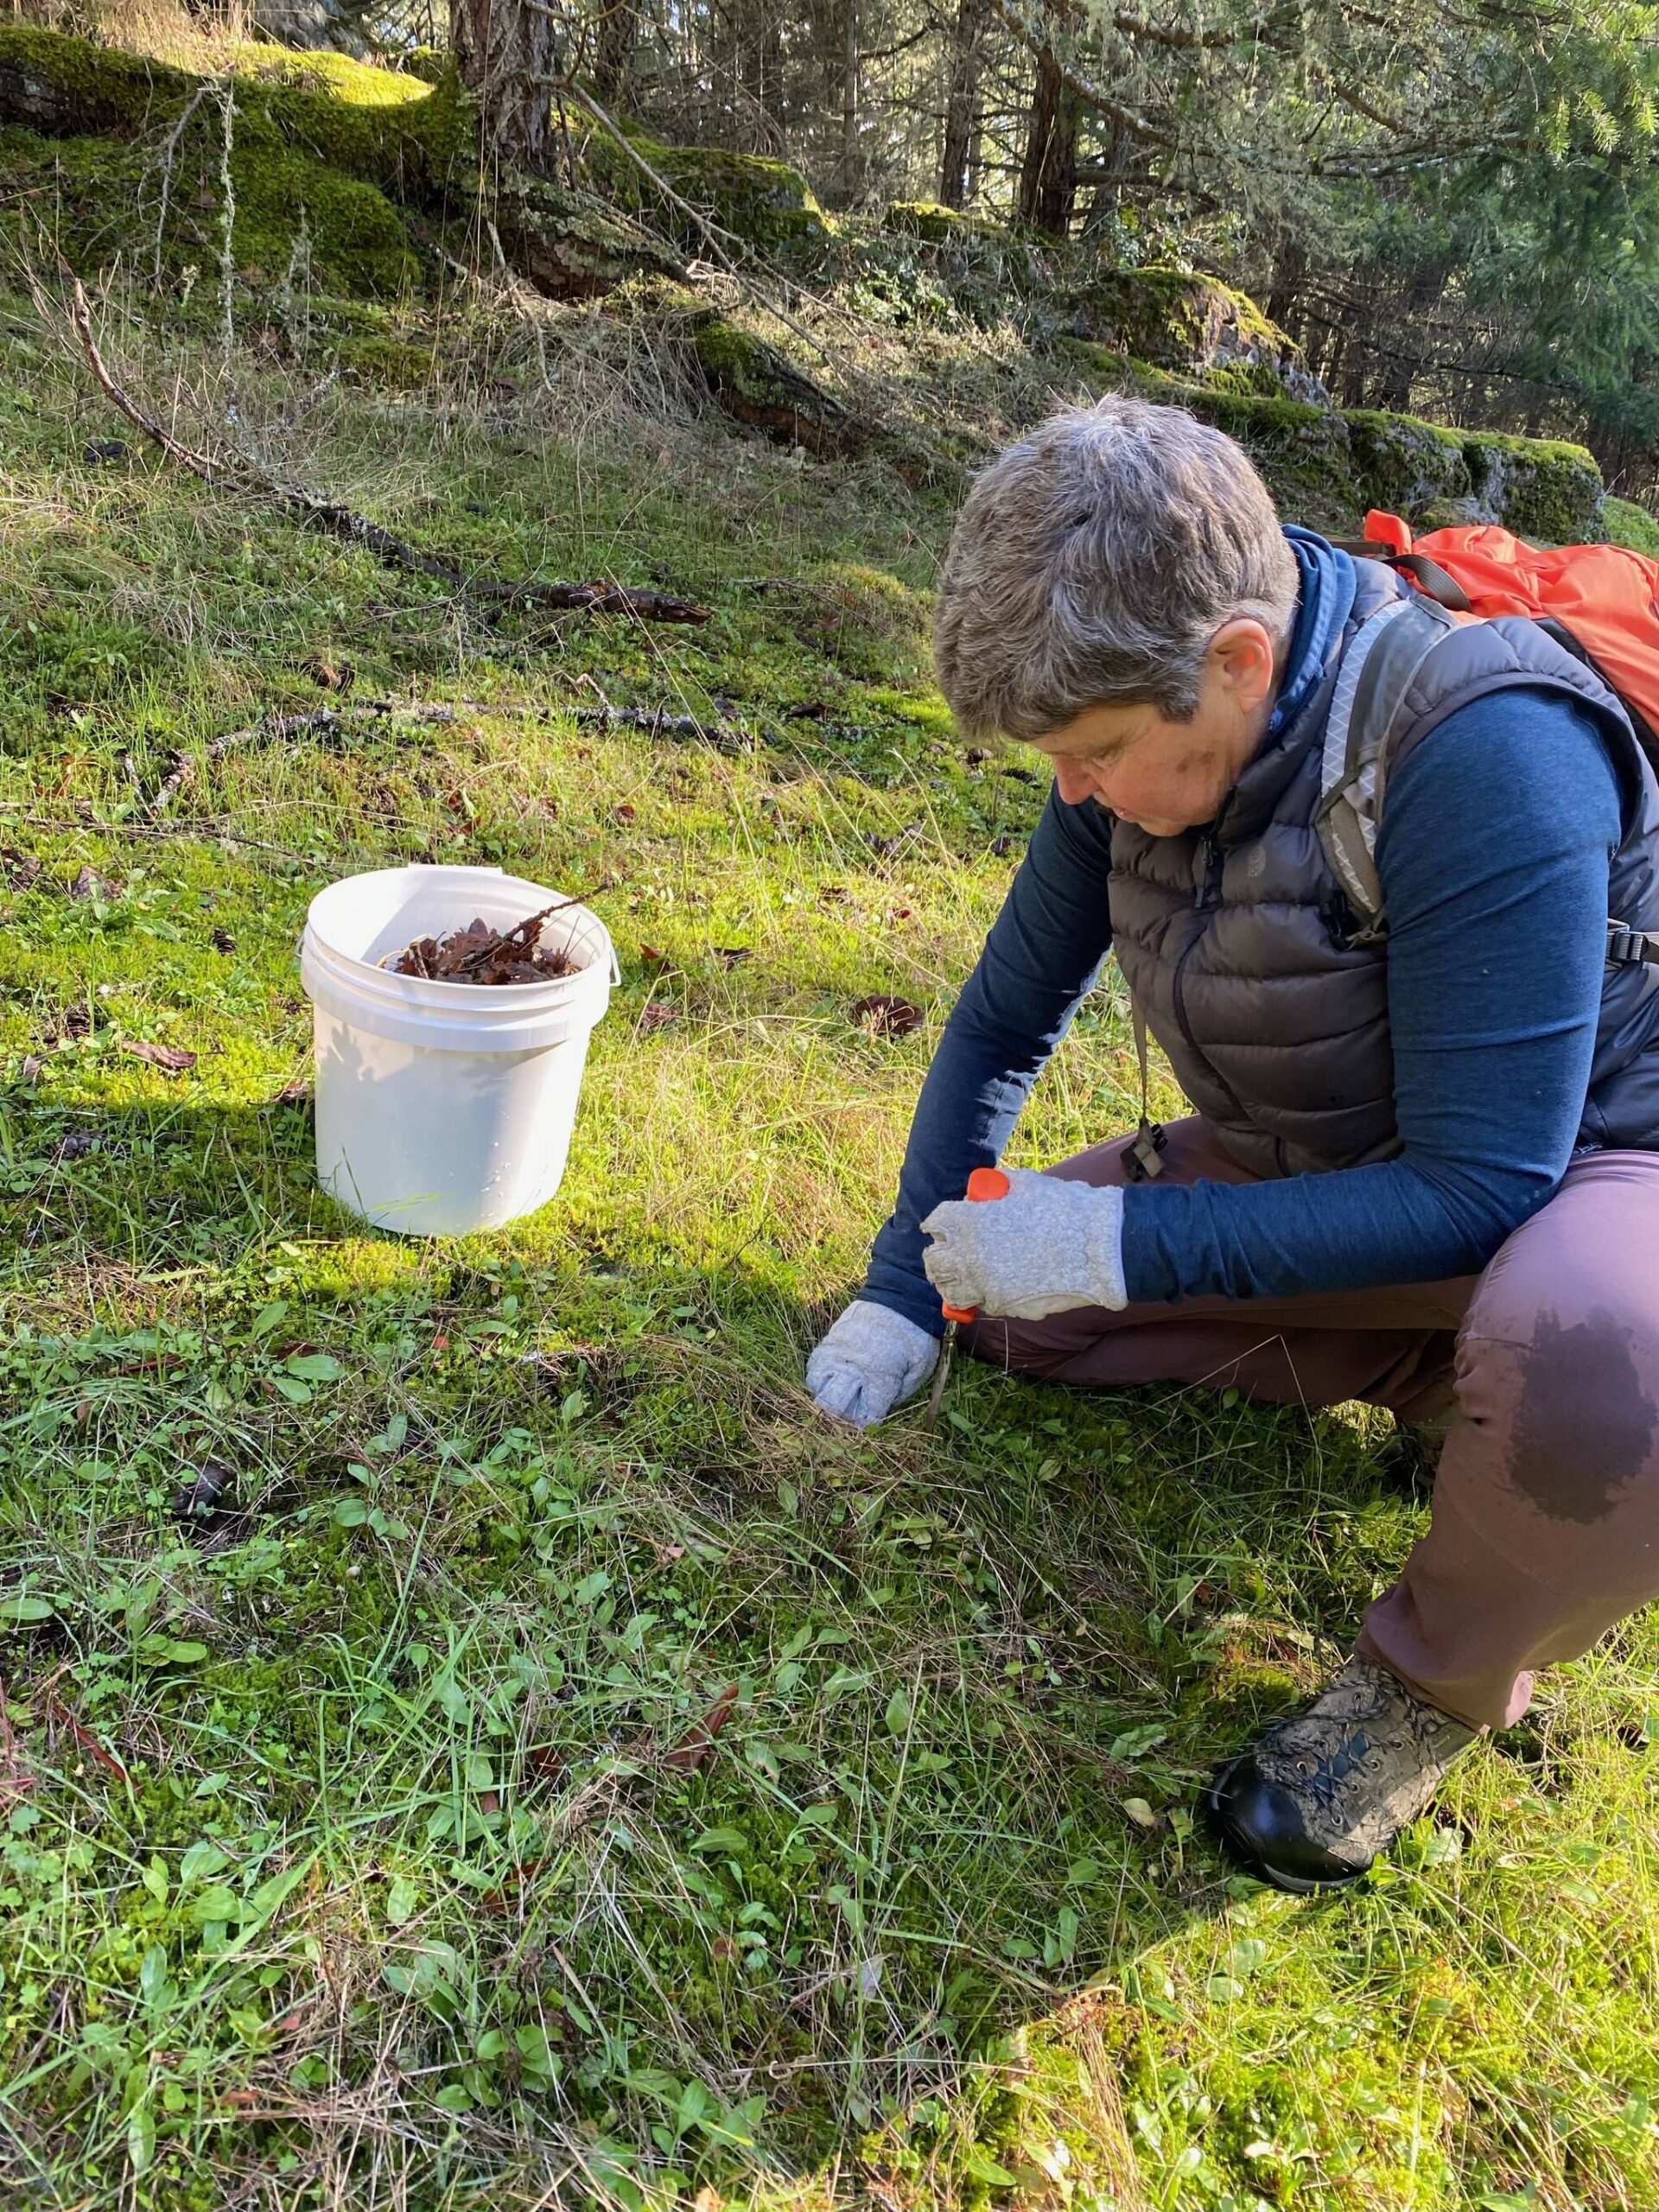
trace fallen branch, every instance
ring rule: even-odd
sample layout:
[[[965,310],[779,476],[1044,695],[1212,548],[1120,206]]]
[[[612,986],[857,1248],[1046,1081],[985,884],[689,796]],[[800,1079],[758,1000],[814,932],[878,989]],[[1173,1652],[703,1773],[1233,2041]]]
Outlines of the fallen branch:
[[[340,713],[331,707],[286,716],[266,716],[259,722],[211,739],[203,748],[202,758],[214,762],[241,744],[257,739],[281,741],[311,730],[338,728],[340,720]],[[164,811],[173,798],[194,782],[197,766],[195,756],[176,750],[173,756],[173,766],[143,806],[145,815],[153,820]]]
[[[651,736],[672,737],[705,741],[724,750],[750,750],[759,742],[754,734],[736,724],[723,721],[704,722],[692,715],[670,714],[666,709],[620,707],[608,705],[569,709],[569,718],[578,723],[640,731]]]
[[[362,514],[304,486],[283,483],[240,456],[218,455],[184,445],[144,411],[110,372],[98,345],[83,285],[65,264],[62,271],[71,288],[68,313],[71,326],[96,382],[125,419],[177,465],[211,486],[265,499],[305,526],[365,547],[386,566],[404,573],[431,577],[444,583],[455,596],[499,607],[526,607],[553,611],[625,614],[644,620],[695,625],[709,620],[711,611],[665,593],[627,588],[613,582],[574,583],[468,576],[435,555],[423,551]],[[50,305],[31,278],[37,310],[49,321]]]

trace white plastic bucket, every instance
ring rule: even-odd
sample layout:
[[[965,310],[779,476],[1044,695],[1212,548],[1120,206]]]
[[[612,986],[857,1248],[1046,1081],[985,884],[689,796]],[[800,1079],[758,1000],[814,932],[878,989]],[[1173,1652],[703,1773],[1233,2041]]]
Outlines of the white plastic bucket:
[[[314,1007],[315,1142],[319,1180],[335,1198],[375,1226],[412,1235],[454,1234],[497,1226],[535,1210],[554,1196],[563,1173],[591,1031],[606,1011],[615,967],[610,938],[599,918],[580,905],[550,918],[541,942],[580,963],[573,976],[542,982],[485,987],[397,976],[376,964],[414,939],[462,927],[477,914],[501,930],[556,902],[562,893],[491,868],[412,865],[346,878],[321,893],[310,905],[302,949],[302,980]]]

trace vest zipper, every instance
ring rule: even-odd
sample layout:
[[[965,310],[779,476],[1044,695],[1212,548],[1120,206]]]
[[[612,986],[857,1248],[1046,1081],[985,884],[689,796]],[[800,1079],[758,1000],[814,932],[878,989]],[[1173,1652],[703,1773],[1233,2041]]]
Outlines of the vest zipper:
[[[1198,1044],[1186,1015],[1183,970],[1204,934],[1201,931],[1194,935],[1178,958],[1172,981],[1172,1003],[1177,1024],[1187,1049],[1225,1096],[1233,1110],[1246,1125],[1252,1126],[1251,1118],[1235,1092]],[[1214,830],[1203,836],[1198,849],[1203,866],[1194,906],[1201,912],[1218,903],[1224,862]]]
[[[1212,836],[1206,832],[1199,839],[1195,855],[1198,864],[1195,873],[1198,878],[1193,903],[1195,910],[1203,911],[1206,906],[1217,902],[1221,871],[1217,862],[1217,848]]]

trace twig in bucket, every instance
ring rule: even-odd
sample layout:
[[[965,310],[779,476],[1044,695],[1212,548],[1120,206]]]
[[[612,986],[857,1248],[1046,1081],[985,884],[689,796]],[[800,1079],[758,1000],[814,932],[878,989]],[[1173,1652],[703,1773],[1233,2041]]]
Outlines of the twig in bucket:
[[[413,977],[477,986],[497,986],[554,980],[576,972],[568,946],[562,951],[543,950],[537,944],[544,922],[554,914],[582,906],[591,893],[554,902],[503,932],[494,930],[480,917],[440,937],[421,937],[379,963],[388,971]]]
[[[539,940],[543,924],[556,913],[583,904],[597,892],[588,892],[553,903],[529,917],[495,939],[468,954],[459,964],[457,974],[466,974],[487,963],[492,958],[508,955],[514,950],[528,954]]]

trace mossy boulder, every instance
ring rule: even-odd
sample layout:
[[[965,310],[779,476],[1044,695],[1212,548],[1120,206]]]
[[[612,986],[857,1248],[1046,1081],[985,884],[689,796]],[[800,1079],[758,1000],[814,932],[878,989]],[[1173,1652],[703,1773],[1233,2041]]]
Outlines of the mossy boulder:
[[[1298,378],[1310,386],[1297,346],[1248,296],[1211,276],[1164,268],[1096,272],[1067,285],[1063,295],[1065,334],[1168,372],[1189,376],[1255,368],[1264,372],[1268,387],[1259,396],[1287,391]],[[1312,389],[1291,391],[1294,397],[1314,397]]]
[[[969,226],[960,213],[935,201],[916,200],[890,203],[882,215],[881,227],[888,232],[935,244],[950,242]]]
[[[1344,410],[1358,499],[1363,506],[1378,506],[1419,522],[1440,503],[1467,498],[1471,484],[1460,434],[1414,417],[1374,410]]]
[[[1588,449],[1569,442],[1537,440],[1492,432],[1461,434],[1477,518],[1497,520],[1522,537],[1554,543],[1596,543],[1605,539],[1605,489],[1598,464]]]
[[[1370,506],[1400,513],[1415,527],[1483,521],[1499,522],[1520,536],[1556,543],[1597,543],[1605,534],[1603,485],[1593,455],[1572,444],[1446,429],[1416,418],[1370,410],[1349,410],[1217,386],[1211,380],[1184,378],[1087,341],[1060,338],[1052,349],[1094,391],[1126,391],[1184,407],[1236,438],[1254,461],[1286,515],[1344,535],[1353,531]]]
[[[1525,537],[1560,543],[1599,542],[1605,536],[1604,490],[1598,465],[1587,449],[1572,443],[1446,428],[1414,417],[1364,410],[1346,410],[1357,489],[1365,504],[1398,512],[1423,529],[1494,521]]]
[[[250,47],[237,58],[232,180],[236,205],[232,245],[238,269],[280,277],[302,240],[314,271],[330,287],[371,295],[393,293],[418,280],[426,219],[466,223],[476,207],[478,174],[474,113],[452,71],[431,83],[339,55]],[[62,204],[66,239],[87,266],[154,246],[163,199],[156,142],[181,122],[206,81],[148,60],[32,26],[0,26],[0,124],[25,127],[29,138],[3,134],[12,168],[32,189],[55,181]],[[606,290],[632,272],[677,269],[676,257],[620,211],[565,186],[508,174],[499,180],[488,209],[519,272],[551,296],[583,296]],[[218,255],[224,111],[212,92],[190,112],[172,153],[161,259],[175,274]]]
[[[1604,501],[1604,519],[1608,542],[1648,556],[1659,557],[1659,519],[1641,505],[1609,494]]]
[[[165,208],[155,166],[147,152],[100,137],[45,138],[35,131],[0,129],[0,176],[35,211],[51,205],[58,243],[78,271],[86,275],[136,253],[147,264],[160,249],[161,267],[174,279],[216,266],[222,245],[220,150],[192,130],[178,149]],[[251,284],[280,280],[301,250],[314,276],[327,287],[368,296],[397,294],[417,278],[420,270],[405,216],[378,189],[296,152],[246,134],[234,141],[231,168],[233,198],[232,256],[239,276]]]
[[[681,199],[718,227],[746,244],[767,248],[814,245],[830,237],[833,227],[800,171],[783,161],[721,149],[667,144],[630,123],[620,126],[638,160],[596,123],[580,143],[580,166],[608,202],[630,215],[645,219],[689,251],[707,254],[709,240],[701,226],[656,189],[639,164],[643,162]]]

